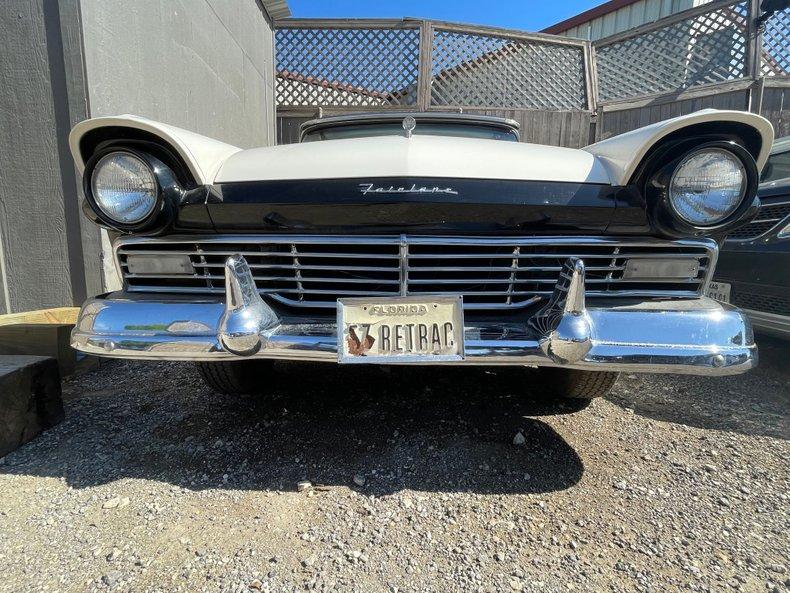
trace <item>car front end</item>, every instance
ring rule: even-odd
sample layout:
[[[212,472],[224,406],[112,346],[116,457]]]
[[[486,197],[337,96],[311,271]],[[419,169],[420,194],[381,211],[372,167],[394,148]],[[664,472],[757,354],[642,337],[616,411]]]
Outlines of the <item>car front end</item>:
[[[74,129],[71,146],[85,178],[86,213],[114,236],[114,259],[124,288],[89,300],[82,309],[71,339],[76,349],[93,355],[150,360],[188,360],[206,363],[265,359],[326,361],[340,363],[525,365],[607,373],[622,371],[723,375],[747,371],[758,362],[750,322],[737,308],[703,296],[717,264],[719,238],[755,215],[757,171],[764,162],[772,131],[766,121],[749,113],[707,111],[652,126],[578,151],[484,138],[418,134],[421,123],[404,120],[402,133],[342,138],[244,151],[139,118],[92,119]]]

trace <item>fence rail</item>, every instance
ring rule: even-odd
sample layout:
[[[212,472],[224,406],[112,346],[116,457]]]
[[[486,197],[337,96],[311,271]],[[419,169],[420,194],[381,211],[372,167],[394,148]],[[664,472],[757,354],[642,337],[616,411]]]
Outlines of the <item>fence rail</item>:
[[[761,30],[756,26],[760,0],[717,0],[596,42],[502,29],[414,19],[283,20],[276,24],[276,96],[279,115],[303,118],[317,113],[391,109],[402,110],[460,110],[487,113],[505,112],[519,120],[534,122],[542,119],[533,112],[568,113],[544,118],[547,124],[572,121],[580,129],[558,135],[529,133],[523,135],[548,137],[580,146],[628,126],[701,105],[728,105],[757,112],[770,111],[778,133],[786,132],[790,115],[790,8],[774,14]],[[615,126],[613,112],[633,111],[633,117],[618,116]],[[277,125],[284,130],[294,126]]]

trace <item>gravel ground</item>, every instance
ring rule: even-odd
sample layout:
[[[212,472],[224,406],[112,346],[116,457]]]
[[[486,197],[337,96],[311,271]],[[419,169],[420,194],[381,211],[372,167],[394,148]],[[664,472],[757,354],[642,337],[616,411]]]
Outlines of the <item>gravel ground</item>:
[[[624,374],[610,397],[576,408],[551,403],[534,387],[535,374],[520,369],[354,368],[301,364],[279,367],[269,380],[273,397],[266,400],[223,398],[205,389],[190,365],[112,362],[65,385],[67,421],[0,461],[0,591],[362,591],[366,592],[469,591],[786,591],[790,589],[788,521],[790,360],[787,344],[764,340],[760,368],[744,376],[714,379]]]

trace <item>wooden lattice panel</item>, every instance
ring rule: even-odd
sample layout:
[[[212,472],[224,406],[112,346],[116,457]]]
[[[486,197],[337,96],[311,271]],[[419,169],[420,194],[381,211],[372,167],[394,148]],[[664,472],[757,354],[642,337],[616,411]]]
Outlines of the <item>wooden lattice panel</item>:
[[[419,66],[419,28],[339,28],[318,27],[314,28],[281,28],[276,31],[276,90],[278,106],[324,106],[329,107],[410,105],[415,103]]]
[[[584,109],[587,105],[585,89],[584,55],[582,46],[548,43],[543,41],[520,39],[436,29],[433,36],[431,93],[430,104],[436,106],[519,108],[562,110]]]
[[[790,8],[773,14],[766,23],[763,34],[762,73],[767,76],[790,76]]]
[[[681,90],[700,85],[744,78],[748,71],[748,43],[747,6],[745,2],[738,2],[624,39],[596,45],[599,94],[601,102]]]

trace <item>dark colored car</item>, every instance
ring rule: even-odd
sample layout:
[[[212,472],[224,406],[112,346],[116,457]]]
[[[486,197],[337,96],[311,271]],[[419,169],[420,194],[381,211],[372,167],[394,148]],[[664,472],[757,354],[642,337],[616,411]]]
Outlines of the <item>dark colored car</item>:
[[[757,330],[769,334],[790,339],[790,137],[785,137],[776,141],[762,175],[758,195],[761,200],[761,207],[756,217],[749,223],[729,234],[720,255],[714,282],[709,286],[708,295],[720,300],[731,303],[745,310]]]

